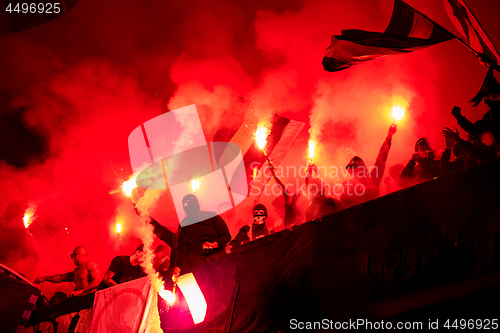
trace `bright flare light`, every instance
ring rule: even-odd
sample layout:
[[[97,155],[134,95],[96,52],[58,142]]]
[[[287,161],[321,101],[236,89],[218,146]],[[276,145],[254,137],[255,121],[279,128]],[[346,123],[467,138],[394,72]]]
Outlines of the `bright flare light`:
[[[117,233],[121,233],[122,229],[122,224],[120,223],[116,223],[115,228],[116,226],[116,231]]]
[[[28,228],[31,223],[30,220],[30,215],[26,213],[25,214],[23,218],[25,228]]]
[[[395,120],[395,121],[399,120],[403,117],[405,113],[405,109],[400,107],[399,105],[395,106],[394,106],[392,110],[392,116]]]
[[[122,189],[127,196],[130,197],[131,197],[133,190],[133,189],[137,187],[136,182],[134,178],[130,179],[130,180],[123,182]]]
[[[194,323],[197,324],[204,321],[205,316],[207,308],[207,304],[202,292],[198,285],[194,276],[192,273],[188,273],[179,277],[178,283],[177,284],[182,292],[187,303],[193,319]]]
[[[262,150],[263,150],[267,143],[268,129],[262,126],[259,126],[255,133],[255,140],[257,144],[258,147]]]
[[[191,182],[192,188],[194,193],[197,189],[201,188],[200,187],[200,183],[199,180],[195,179],[194,178]]]
[[[161,298],[168,302],[169,304],[173,304],[174,303],[176,299],[175,294],[174,294],[169,290],[164,289],[163,285],[162,287],[161,285],[159,294]]]
[[[309,160],[312,160],[314,156],[315,150],[315,145],[316,145],[314,141],[310,140],[309,139],[308,154]]]

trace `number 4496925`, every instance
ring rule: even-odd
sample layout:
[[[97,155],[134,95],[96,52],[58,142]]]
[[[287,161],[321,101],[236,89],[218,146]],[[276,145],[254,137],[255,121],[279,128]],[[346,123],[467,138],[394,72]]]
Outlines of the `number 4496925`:
[[[38,13],[43,14],[41,13],[51,14],[55,13],[56,14],[60,13],[61,11],[60,3],[45,3],[39,2],[41,3],[8,3],[7,8],[6,6],[6,11],[10,13]]]
[[[495,330],[499,328],[498,319],[479,319],[473,320],[475,319],[456,319],[453,321],[448,319],[443,326],[448,329],[491,329]]]

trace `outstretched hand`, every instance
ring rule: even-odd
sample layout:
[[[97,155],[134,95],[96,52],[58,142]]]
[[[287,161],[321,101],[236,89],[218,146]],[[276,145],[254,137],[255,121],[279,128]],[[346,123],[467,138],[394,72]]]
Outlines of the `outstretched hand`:
[[[43,277],[39,277],[37,278],[36,278],[34,282],[35,284],[39,284],[43,282],[44,282],[44,278]]]
[[[397,125],[398,124],[394,123],[390,126],[388,133],[388,138],[392,138],[392,137],[397,131]]]
[[[445,138],[453,142],[454,143],[458,142],[460,140],[460,136],[458,131],[456,127],[455,130],[456,132],[453,131],[447,127],[446,128],[442,130],[442,133]],[[447,143],[447,148],[448,146],[448,141]]]
[[[461,116],[461,108],[457,106],[454,106],[451,112],[454,117],[457,118]]]

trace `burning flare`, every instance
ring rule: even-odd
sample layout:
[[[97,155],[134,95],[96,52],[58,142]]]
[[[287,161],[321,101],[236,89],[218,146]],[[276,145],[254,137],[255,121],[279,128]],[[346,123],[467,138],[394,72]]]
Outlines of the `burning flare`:
[[[31,216],[27,213],[26,212],[23,218],[25,228],[28,228],[31,223],[30,218]]]
[[[405,109],[400,107],[398,104],[397,106],[393,106],[392,113],[392,117],[393,117],[395,122],[403,117],[405,113]]]
[[[167,290],[162,286],[160,286],[160,289],[159,293],[160,297],[166,301],[171,305],[175,302],[176,299],[175,294],[170,291],[171,290]]]
[[[122,224],[120,223],[116,223],[115,228],[116,226],[116,232],[120,234],[122,230]]]
[[[309,139],[308,154],[309,159],[311,162],[314,156],[315,151],[315,147],[316,145],[314,141],[310,140]]]
[[[255,139],[257,146],[260,148],[258,149],[264,150],[265,147],[267,143],[268,129],[263,126],[259,126],[256,131],[254,137],[255,135]]]
[[[131,178],[130,180],[123,182],[122,189],[125,194],[129,197],[131,197],[133,190],[137,187],[136,183],[135,178]]]
[[[195,179],[194,178],[191,182],[192,188],[194,193],[197,189],[201,188],[200,187],[200,183],[199,180]]]

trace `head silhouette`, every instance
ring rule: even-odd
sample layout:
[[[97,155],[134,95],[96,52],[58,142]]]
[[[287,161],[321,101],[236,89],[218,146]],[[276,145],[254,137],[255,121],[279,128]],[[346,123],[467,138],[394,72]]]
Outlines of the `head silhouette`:
[[[184,211],[188,217],[193,217],[197,215],[200,211],[200,206],[197,197],[193,194],[189,194],[185,196],[184,197],[182,201]]]

